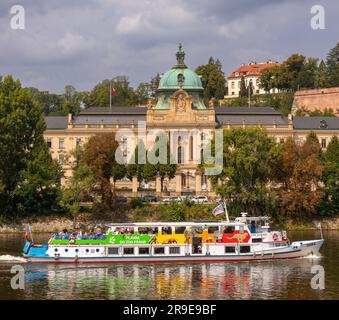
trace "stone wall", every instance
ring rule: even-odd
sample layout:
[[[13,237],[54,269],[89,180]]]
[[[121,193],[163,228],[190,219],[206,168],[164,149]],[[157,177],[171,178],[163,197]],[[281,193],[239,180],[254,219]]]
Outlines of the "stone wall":
[[[310,111],[320,110],[323,111],[326,109],[332,109],[337,116],[339,116],[339,87],[329,88],[310,90],[306,90],[296,91],[292,109],[293,115],[299,110],[304,108]]]

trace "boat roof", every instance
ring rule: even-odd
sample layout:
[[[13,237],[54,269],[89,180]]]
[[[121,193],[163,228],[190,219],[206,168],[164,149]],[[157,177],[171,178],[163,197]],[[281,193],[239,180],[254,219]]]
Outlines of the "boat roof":
[[[209,226],[230,225],[242,225],[243,223],[238,221],[234,221],[230,222],[226,221],[195,221],[191,222],[147,222],[125,223],[118,223],[106,224],[106,226],[111,227],[139,227],[137,226],[146,227],[151,227],[172,226]]]

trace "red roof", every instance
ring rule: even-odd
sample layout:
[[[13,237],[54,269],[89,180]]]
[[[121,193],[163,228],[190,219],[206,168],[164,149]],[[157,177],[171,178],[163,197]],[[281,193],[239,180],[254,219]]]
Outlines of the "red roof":
[[[263,70],[277,66],[281,65],[280,64],[276,62],[271,62],[267,63],[262,63],[245,65],[241,66],[233,72],[232,73],[228,78],[240,78],[243,76],[252,76],[259,75]]]

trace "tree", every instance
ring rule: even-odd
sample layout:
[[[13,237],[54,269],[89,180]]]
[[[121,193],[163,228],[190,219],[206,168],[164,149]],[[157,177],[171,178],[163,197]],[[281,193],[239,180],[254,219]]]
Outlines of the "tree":
[[[327,56],[327,62],[326,60],[327,70],[327,83],[330,87],[334,87],[339,86],[339,43],[337,43],[337,44],[334,48],[330,50]]]
[[[315,83],[315,88],[323,88],[327,87],[327,67],[324,61],[322,59],[321,61],[316,72]]]
[[[298,145],[290,138],[284,143],[278,160],[276,163],[275,176],[275,180],[278,184],[278,190],[281,213],[287,216],[297,218],[303,217],[315,214],[320,201],[322,197],[322,192],[321,181],[323,170],[323,166],[320,159],[320,148],[319,143],[310,138],[302,145]]]
[[[258,128],[242,129],[244,128],[234,128],[229,130],[225,130],[223,134],[223,168],[221,174],[210,178],[215,186],[218,193],[227,201],[232,213],[239,214],[243,211],[247,211],[251,215],[272,214],[275,204],[275,198],[274,193],[269,190],[268,185],[270,180],[273,160],[276,156],[277,152],[277,146],[273,139],[267,136],[266,130]],[[214,150],[214,141],[212,141],[212,150]],[[219,179],[222,184],[217,184]],[[207,166],[202,164],[203,169]]]
[[[323,176],[324,186],[324,196],[319,206],[319,211],[321,215],[335,215],[339,214],[339,141],[337,137],[333,136],[330,142],[324,155],[324,172]]]
[[[241,77],[240,90],[240,97],[247,97],[248,95],[248,93],[246,85],[244,76]]]
[[[161,78],[159,73],[157,73],[156,76],[151,79],[150,88],[150,95],[152,98],[156,98],[157,94],[157,90],[159,86],[160,80]]]
[[[72,176],[68,178],[66,186],[62,188],[62,195],[60,200],[60,204],[63,209],[73,217],[74,225],[75,226],[77,217],[80,210],[80,206],[81,202],[85,202],[92,197],[90,196],[94,190],[95,178],[89,167],[84,163],[83,158],[84,151],[83,147],[78,146],[75,150],[70,153],[67,160],[68,164],[72,167]]]
[[[137,98],[138,104],[142,105],[146,105],[151,95],[151,93],[150,84],[146,83],[140,83],[137,88],[136,91]]]
[[[112,98],[112,106],[133,106],[138,103],[138,99],[136,94],[133,89],[129,86],[129,82],[127,76],[119,76],[110,80],[108,79],[104,80],[95,86],[89,95],[85,102],[86,107],[96,106],[97,107],[110,107],[110,87],[115,88],[115,94]]]
[[[58,190],[60,174],[58,166],[52,160],[48,149],[43,137],[43,133],[45,128],[42,108],[39,105],[33,98],[30,89],[23,89],[19,81],[14,81],[10,75],[4,78],[0,78],[0,212],[8,216],[12,216],[19,213],[21,214],[38,213],[44,213],[55,208],[55,202],[58,195]]]
[[[116,149],[118,148],[118,144],[115,140],[115,133],[105,133],[103,134],[98,134],[91,137],[85,147],[83,158],[85,163],[90,169],[93,173],[96,181],[100,188],[100,192],[103,204],[105,209],[110,209],[112,204],[113,194],[110,180],[112,176],[112,171],[115,166],[120,165],[116,162],[115,155]]]
[[[221,68],[221,64],[219,60],[215,61],[212,57],[209,60],[208,64],[198,66],[195,70],[197,74],[201,75],[204,88],[204,100],[209,101],[212,97],[218,99],[223,99],[225,94],[225,89],[226,83],[224,74]]]

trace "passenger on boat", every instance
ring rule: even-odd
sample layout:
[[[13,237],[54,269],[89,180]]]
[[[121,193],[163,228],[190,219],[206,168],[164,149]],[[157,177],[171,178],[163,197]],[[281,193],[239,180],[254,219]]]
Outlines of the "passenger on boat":
[[[250,230],[251,233],[256,233],[256,226],[255,221],[251,221]]]

